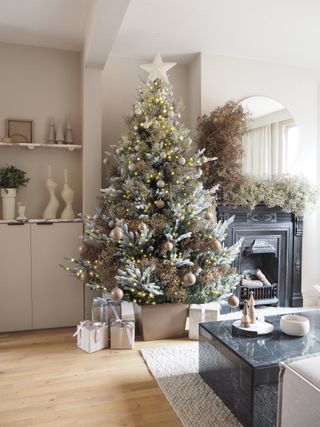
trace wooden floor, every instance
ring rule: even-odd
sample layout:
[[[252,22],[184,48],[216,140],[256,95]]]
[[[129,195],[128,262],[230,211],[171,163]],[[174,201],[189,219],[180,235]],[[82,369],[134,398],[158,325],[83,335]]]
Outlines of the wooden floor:
[[[182,427],[180,422],[151,375],[139,353],[140,348],[175,343],[171,340],[152,342],[137,342],[134,350],[103,350],[96,353],[88,354],[78,349],[72,336],[73,328],[44,331],[36,331],[5,334],[0,334],[0,427],[36,426],[57,426],[152,427]]]

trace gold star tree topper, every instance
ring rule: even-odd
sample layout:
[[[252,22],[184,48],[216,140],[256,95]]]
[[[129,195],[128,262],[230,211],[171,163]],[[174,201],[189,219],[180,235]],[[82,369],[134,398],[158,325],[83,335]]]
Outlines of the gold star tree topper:
[[[170,69],[176,65],[176,63],[164,63],[159,53],[158,53],[151,64],[143,64],[139,66],[145,71],[148,72],[148,79],[149,81],[153,81],[157,79],[158,78],[165,82],[165,83],[169,84],[167,73]]]

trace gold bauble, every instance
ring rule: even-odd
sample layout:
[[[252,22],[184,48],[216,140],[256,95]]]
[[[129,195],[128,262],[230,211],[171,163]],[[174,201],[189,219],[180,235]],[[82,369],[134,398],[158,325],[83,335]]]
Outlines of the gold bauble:
[[[128,166],[129,171],[133,172],[134,171],[136,170],[136,165],[134,163],[130,163]]]
[[[165,242],[163,246],[163,250],[164,252],[171,251],[172,251],[172,250],[174,246],[174,244],[170,241],[166,241],[168,242]]]
[[[214,215],[211,211],[207,211],[204,216],[206,220],[211,221],[214,219]]]
[[[79,246],[79,248],[78,248],[80,256],[84,256],[86,254],[87,250],[87,248],[85,244],[83,243],[82,242]]]
[[[118,288],[120,287],[115,286],[111,291],[111,298],[116,301],[120,301],[123,297],[123,293],[122,289]]]
[[[156,201],[155,202],[156,207],[161,209],[165,206],[165,202],[161,199],[160,199]]]
[[[220,241],[218,240],[214,240],[210,242],[210,247],[212,251],[216,252],[220,251],[222,246]]]
[[[140,223],[139,223],[138,227],[139,231],[143,232],[144,231],[147,229],[147,225],[143,222],[142,222]]]
[[[95,221],[98,221],[100,219],[100,215],[99,214],[95,214],[93,217],[94,222]]]
[[[156,184],[158,188],[164,188],[165,186],[165,182],[161,179],[159,179]]]
[[[184,157],[180,157],[178,161],[178,162],[180,166],[184,166],[186,162],[186,159]]]
[[[239,306],[239,298],[236,296],[232,294],[228,299],[227,302],[230,307],[234,308]]]
[[[85,271],[86,272],[82,273],[80,277],[82,282],[85,284],[88,282],[89,282],[90,278],[89,272]]]
[[[110,238],[114,240],[121,240],[123,236],[123,233],[121,228],[117,226],[111,230],[111,231],[109,235]]]
[[[183,283],[187,286],[192,286],[196,281],[196,276],[191,272],[189,272],[185,274],[183,278]]]

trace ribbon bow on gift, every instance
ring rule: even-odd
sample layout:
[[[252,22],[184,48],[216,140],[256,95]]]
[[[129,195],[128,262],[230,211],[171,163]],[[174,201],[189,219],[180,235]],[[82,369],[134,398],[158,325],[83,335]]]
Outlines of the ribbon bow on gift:
[[[82,332],[85,327],[89,328],[90,329],[94,329],[94,342],[97,343],[100,335],[101,329],[102,327],[107,326],[107,324],[103,322],[94,322],[87,320],[85,321],[81,321],[80,324],[79,328],[77,330],[73,335],[73,337],[75,337],[79,335],[80,338],[80,342],[82,342]]]
[[[133,322],[121,320],[116,310],[112,304],[111,307],[111,308],[115,317],[115,318],[111,323],[111,324],[115,324],[121,328],[125,328],[126,333],[128,338],[129,345],[132,346],[133,342],[133,335],[130,331],[131,328],[131,331],[134,327],[134,326]]]

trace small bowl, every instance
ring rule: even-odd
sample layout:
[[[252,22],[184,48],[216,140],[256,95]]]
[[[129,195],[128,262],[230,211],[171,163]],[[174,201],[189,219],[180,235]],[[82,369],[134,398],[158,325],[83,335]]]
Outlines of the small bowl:
[[[281,317],[280,322],[280,327],[281,331],[288,335],[292,336],[296,336],[300,337],[304,336],[309,332],[310,328],[310,324],[309,319],[303,316],[297,315],[292,315],[288,314],[290,315],[285,315]]]

